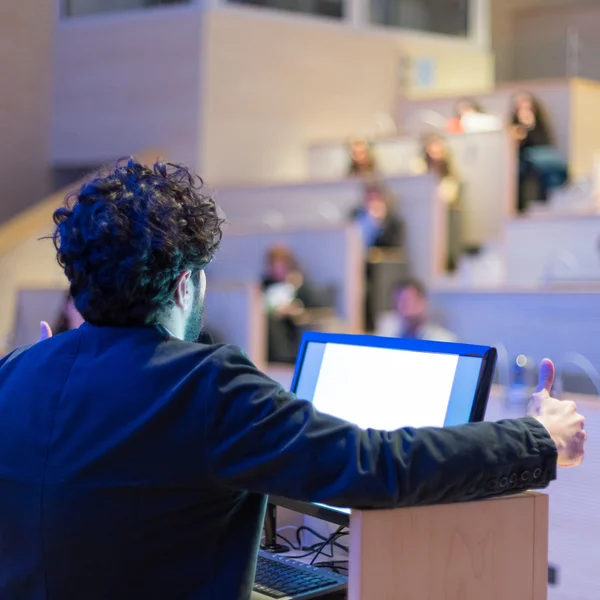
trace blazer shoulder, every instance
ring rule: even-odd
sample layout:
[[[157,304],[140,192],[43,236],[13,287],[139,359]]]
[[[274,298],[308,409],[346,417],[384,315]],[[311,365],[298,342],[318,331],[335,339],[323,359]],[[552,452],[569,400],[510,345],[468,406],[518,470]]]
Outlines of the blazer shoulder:
[[[222,365],[246,363],[251,363],[250,359],[244,351],[238,346],[231,344],[213,344],[193,343],[172,339],[169,345],[169,352],[174,359],[191,360],[196,364],[205,363],[215,367]]]
[[[0,358],[0,368],[14,360],[28,350],[34,345],[30,344],[28,345],[19,347],[6,355]]]

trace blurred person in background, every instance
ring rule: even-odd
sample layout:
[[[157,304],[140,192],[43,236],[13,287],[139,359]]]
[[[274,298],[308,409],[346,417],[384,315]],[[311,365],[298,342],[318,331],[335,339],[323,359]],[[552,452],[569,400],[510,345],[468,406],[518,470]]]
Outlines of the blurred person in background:
[[[70,291],[66,295],[58,317],[52,329],[55,335],[56,334],[64,333],[77,328],[85,322],[83,318],[77,309]]]
[[[351,212],[351,220],[358,224],[362,234],[364,244],[367,249],[378,248],[394,248],[401,247],[403,243],[403,224],[393,205],[393,200],[390,193],[384,186],[376,184],[368,184],[363,191],[363,202]]]
[[[456,342],[457,338],[453,333],[430,321],[429,306],[426,288],[422,282],[414,278],[406,278],[396,283],[392,291],[395,311],[381,317],[377,326],[376,334],[381,336],[447,342]]]
[[[475,99],[469,98],[463,98],[457,102],[454,110],[454,114],[453,118],[449,119],[446,125],[447,132],[450,134],[464,134],[463,119],[466,115],[479,114],[483,114],[485,112],[481,106]]]
[[[449,148],[444,137],[437,134],[431,134],[425,138],[422,147],[421,155],[414,163],[414,170],[418,173],[428,173],[436,177],[439,181],[438,192],[440,197],[447,207],[447,215],[448,225],[447,234],[446,267],[448,271],[456,271],[462,250],[462,185]]]
[[[372,331],[375,324],[374,305],[371,289],[373,278],[374,263],[379,261],[383,252],[387,250],[402,248],[404,241],[404,226],[402,220],[395,210],[389,191],[381,185],[373,184],[365,186],[363,194],[363,204],[352,211],[351,220],[358,225],[362,234],[363,242],[366,251],[365,280],[365,327],[367,331]]]
[[[268,361],[274,363],[282,363],[291,364],[295,362],[301,339],[301,330],[296,321],[306,310],[316,304],[315,291],[312,285],[307,282],[296,258],[291,250],[287,246],[280,244],[272,247],[267,251],[265,270],[262,282],[263,291],[268,320]]]
[[[377,171],[376,162],[372,148],[368,141],[361,139],[355,139],[350,141],[348,148],[349,150],[350,162],[348,170],[349,177],[371,177],[375,175]]]
[[[567,165],[554,146],[549,123],[539,102],[530,92],[522,91],[514,95],[512,112],[510,122],[510,129],[519,146],[518,163],[518,199],[517,208],[518,212],[525,212],[532,201],[547,201],[551,190],[566,184],[568,177]]]

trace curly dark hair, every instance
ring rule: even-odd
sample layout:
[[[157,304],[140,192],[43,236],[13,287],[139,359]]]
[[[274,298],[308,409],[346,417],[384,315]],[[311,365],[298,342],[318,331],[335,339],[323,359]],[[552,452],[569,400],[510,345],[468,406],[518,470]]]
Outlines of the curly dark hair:
[[[119,161],[115,169],[98,175],[67,197],[65,205],[54,212],[55,231],[53,237],[58,260],[68,279],[76,307],[85,320],[93,324],[118,326],[155,324],[173,305],[177,280],[182,271],[189,269],[195,282],[199,282],[200,271],[210,263],[221,242],[223,220],[219,215],[214,200],[202,192],[203,181],[187,168],[177,164],[157,162],[150,169],[131,158]]]

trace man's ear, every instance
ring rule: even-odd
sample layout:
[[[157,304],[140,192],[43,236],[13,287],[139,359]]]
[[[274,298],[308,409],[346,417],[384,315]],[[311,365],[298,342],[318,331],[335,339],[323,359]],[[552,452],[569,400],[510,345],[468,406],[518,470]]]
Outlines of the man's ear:
[[[179,276],[177,280],[177,284],[174,297],[175,302],[178,307],[183,310],[187,310],[188,306],[191,301],[191,270],[184,270]]]

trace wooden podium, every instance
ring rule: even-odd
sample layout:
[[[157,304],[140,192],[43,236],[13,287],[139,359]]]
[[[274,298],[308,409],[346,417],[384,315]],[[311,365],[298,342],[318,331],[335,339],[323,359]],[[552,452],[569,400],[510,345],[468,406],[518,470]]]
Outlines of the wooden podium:
[[[528,492],[520,495],[475,502],[381,511],[353,511],[350,523],[349,600],[546,600],[548,569],[548,496],[543,494]]]

